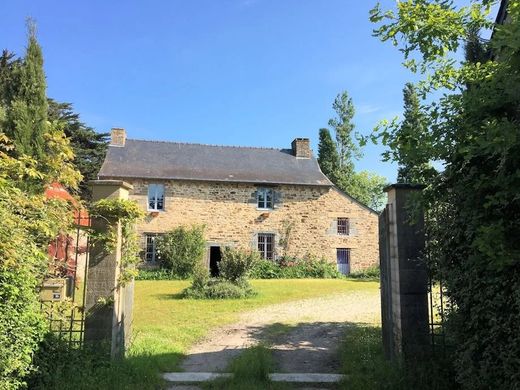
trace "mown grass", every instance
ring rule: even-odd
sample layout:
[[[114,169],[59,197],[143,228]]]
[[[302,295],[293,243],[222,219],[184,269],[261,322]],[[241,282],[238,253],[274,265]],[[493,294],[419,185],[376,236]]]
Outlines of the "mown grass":
[[[176,370],[183,353],[195,342],[213,328],[236,321],[241,313],[267,305],[327,295],[344,291],[372,290],[379,288],[377,283],[342,280],[297,279],[293,280],[254,280],[250,282],[258,293],[255,297],[237,300],[216,300],[180,299],[180,292],[189,285],[189,281],[136,281],[133,329],[134,339],[130,352],[130,356],[151,355],[160,371],[169,371]]]
[[[378,283],[354,281],[340,279],[310,279],[278,280],[255,280],[251,282],[258,294],[252,298],[244,299],[219,300],[181,299],[180,292],[189,285],[189,281],[168,280],[162,281],[136,281],[132,342],[125,359],[117,361],[109,361],[100,357],[99,351],[81,352],[56,351],[53,356],[54,364],[48,367],[44,377],[35,388],[48,389],[101,389],[127,389],[152,390],[164,388],[164,384],[160,377],[161,372],[178,370],[179,364],[189,347],[216,327],[235,322],[241,313],[268,305],[327,295],[347,291],[372,291],[378,288]],[[225,388],[236,389],[280,389],[266,380],[258,380],[258,374],[267,361],[263,356],[265,351],[254,349],[244,354],[230,369],[239,374],[236,378],[244,378],[252,373],[242,369],[256,370],[257,380],[250,383],[242,379]],[[257,361],[262,364],[254,366],[252,361]],[[256,387],[251,387],[255,383],[260,384]],[[284,330],[280,328],[273,333]]]

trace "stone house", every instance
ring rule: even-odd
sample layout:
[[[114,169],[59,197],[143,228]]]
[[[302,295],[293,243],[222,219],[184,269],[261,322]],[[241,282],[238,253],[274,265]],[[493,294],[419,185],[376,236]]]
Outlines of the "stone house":
[[[221,146],[126,139],[125,129],[112,129],[112,139],[98,178],[123,180],[131,184],[130,198],[138,202],[148,214],[137,227],[142,239],[144,264],[157,265],[158,255],[155,245],[155,237],[179,226],[204,225],[207,248],[206,262],[212,273],[216,273],[222,246],[230,246],[257,249],[263,258],[274,261],[281,256],[324,258],[337,264],[342,274],[361,270],[378,264],[378,220],[377,213],[335,187],[321,171],[312,153],[308,139],[298,138],[293,141],[290,149]]]

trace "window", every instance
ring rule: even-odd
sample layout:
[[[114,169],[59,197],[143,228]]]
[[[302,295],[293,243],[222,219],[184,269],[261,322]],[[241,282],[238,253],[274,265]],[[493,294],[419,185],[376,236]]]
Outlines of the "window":
[[[338,270],[340,273],[345,275],[350,273],[350,248],[337,248],[337,266]]]
[[[275,235],[268,233],[258,233],[258,250],[260,254],[263,259],[272,260],[274,259],[274,239]]]
[[[349,225],[349,219],[347,218],[338,218],[337,221],[337,234],[342,235],[349,235],[349,230],[350,232]]]
[[[148,184],[148,210],[156,211],[164,210],[164,184]]]
[[[269,188],[259,188],[257,191],[257,207],[260,209],[272,209],[273,207],[273,199],[274,193],[273,189]]]
[[[160,256],[157,250],[156,241],[160,235],[155,233],[148,233],[144,235],[144,259],[146,263],[155,263],[160,261]]]

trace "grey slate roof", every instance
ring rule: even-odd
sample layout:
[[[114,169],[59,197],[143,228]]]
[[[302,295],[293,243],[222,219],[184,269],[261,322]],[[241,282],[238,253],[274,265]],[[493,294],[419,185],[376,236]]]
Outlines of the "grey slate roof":
[[[289,149],[278,149],[224,146],[137,140],[127,139],[124,147],[110,146],[104,162],[98,175],[99,179],[123,178],[168,179],[258,183],[273,184],[287,184],[329,186],[333,185],[320,170],[315,158],[305,159],[295,158]]]

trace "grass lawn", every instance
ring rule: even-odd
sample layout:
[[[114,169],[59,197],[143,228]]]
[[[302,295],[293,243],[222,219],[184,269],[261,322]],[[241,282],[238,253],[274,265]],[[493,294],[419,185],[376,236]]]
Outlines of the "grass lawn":
[[[374,290],[379,288],[379,283],[332,279],[293,279],[289,280],[255,280],[251,283],[259,295],[251,298],[239,300],[197,300],[179,299],[178,294],[190,283],[186,281],[136,281],[133,330],[134,338],[130,356],[151,355],[160,371],[170,371],[175,370],[185,351],[195,342],[213,328],[236,321],[240,313],[267,305],[327,295],[344,291]]]
[[[379,283],[350,280],[318,279],[305,279],[277,280],[253,280],[252,285],[259,294],[252,298],[237,300],[191,300],[179,298],[180,292],[191,283],[187,281],[136,281],[132,343],[125,360],[108,362],[99,357],[100,350],[94,350],[62,355],[58,352],[58,361],[45,385],[34,389],[72,389],[77,390],[125,389],[153,390],[165,387],[160,377],[160,372],[177,370],[180,362],[190,346],[216,327],[237,321],[241,313],[267,305],[323,296],[348,291],[374,293],[379,287]],[[259,349],[252,352],[266,355],[265,351]],[[246,355],[245,360],[252,356]]]

